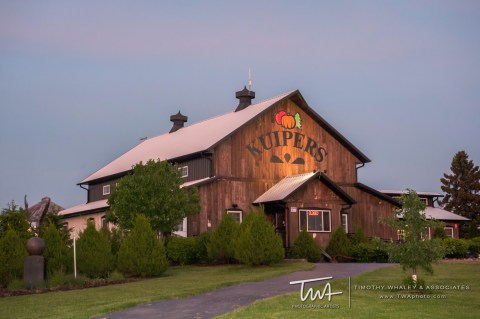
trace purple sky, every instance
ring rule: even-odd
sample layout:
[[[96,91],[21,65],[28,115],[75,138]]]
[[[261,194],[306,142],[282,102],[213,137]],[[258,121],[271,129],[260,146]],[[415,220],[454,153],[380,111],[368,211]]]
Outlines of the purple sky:
[[[378,189],[403,189],[408,187],[423,191],[440,191],[439,178],[448,171],[452,157],[458,150],[465,150],[476,164],[480,164],[480,1],[291,1],[244,1],[233,4],[222,1],[173,1],[169,4],[159,1],[0,1],[0,209],[13,199],[23,206],[23,195],[27,194],[31,205],[47,195],[64,208],[86,202],[86,192],[75,184],[138,143],[140,138],[166,133],[170,128],[169,116],[180,110],[189,117],[190,123],[233,110],[237,104],[234,93],[246,84],[249,66],[253,73],[253,87],[258,101],[294,89],[299,89],[310,105],[373,161],[360,170],[360,181]]]

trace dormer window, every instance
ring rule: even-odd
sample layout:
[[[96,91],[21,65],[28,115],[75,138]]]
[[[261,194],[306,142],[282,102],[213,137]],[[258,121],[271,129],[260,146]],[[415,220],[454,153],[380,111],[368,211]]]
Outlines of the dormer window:
[[[110,193],[110,185],[104,185],[103,188],[103,195],[109,195]]]

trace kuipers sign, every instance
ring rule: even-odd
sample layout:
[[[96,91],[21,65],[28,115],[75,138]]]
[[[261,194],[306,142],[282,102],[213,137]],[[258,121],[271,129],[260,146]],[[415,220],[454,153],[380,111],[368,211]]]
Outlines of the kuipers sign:
[[[293,116],[283,111],[281,111],[275,115],[275,122],[287,130],[269,132],[260,136],[246,146],[246,147],[250,154],[257,158],[261,156],[265,151],[269,151],[281,147],[287,146],[303,150],[308,155],[314,158],[317,163],[322,162],[327,155],[327,151],[316,140],[297,131],[290,131],[294,129],[302,129],[300,113],[297,113]],[[276,155],[272,155],[270,161],[274,163],[279,163],[290,162],[291,156],[288,152],[283,156],[283,160]],[[298,156],[291,164],[305,164],[304,158]]]

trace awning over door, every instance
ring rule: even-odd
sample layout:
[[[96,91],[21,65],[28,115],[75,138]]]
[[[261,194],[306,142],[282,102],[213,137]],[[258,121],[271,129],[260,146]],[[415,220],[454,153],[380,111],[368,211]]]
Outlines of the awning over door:
[[[253,203],[255,205],[266,203],[283,201],[291,195],[298,191],[302,186],[315,179],[319,180],[323,183],[348,204],[352,205],[356,203],[356,201],[344,191],[326,175],[320,172],[313,172],[311,173],[307,173],[296,175],[288,176],[284,178],[256,199]]]

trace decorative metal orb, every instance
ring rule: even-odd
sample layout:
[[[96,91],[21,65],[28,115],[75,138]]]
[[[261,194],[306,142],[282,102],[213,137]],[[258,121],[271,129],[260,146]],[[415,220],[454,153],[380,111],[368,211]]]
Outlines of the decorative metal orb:
[[[29,254],[29,255],[33,256],[34,255],[42,255],[42,252],[43,254],[45,248],[45,244],[44,240],[38,237],[31,237],[27,242],[27,243],[26,247]]]

